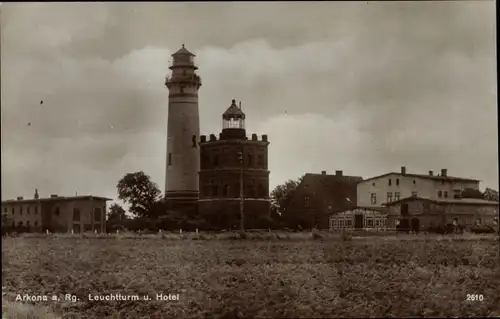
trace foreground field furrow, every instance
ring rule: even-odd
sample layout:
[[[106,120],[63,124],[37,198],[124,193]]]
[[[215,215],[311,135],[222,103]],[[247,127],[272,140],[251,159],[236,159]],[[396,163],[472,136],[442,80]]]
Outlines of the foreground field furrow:
[[[43,295],[60,295],[69,294],[79,297],[78,301],[52,301],[35,303],[35,307],[46,306],[59,315],[74,313],[76,318],[240,318],[334,317],[491,316],[497,312],[500,298],[500,262],[498,256],[498,242],[481,239],[472,241],[450,240],[432,241],[419,239],[396,241],[377,237],[369,240],[335,241],[289,241],[167,240],[160,238],[137,239],[47,238],[6,238],[2,244],[2,268],[4,289],[9,293],[10,303],[17,304],[13,299],[18,294]],[[89,295],[94,296],[115,294],[140,296],[142,300],[101,301],[89,299]],[[179,300],[157,300],[157,294],[170,295],[179,295]],[[480,294],[485,298],[481,301],[467,301],[467,294]],[[146,295],[152,300],[143,300]]]

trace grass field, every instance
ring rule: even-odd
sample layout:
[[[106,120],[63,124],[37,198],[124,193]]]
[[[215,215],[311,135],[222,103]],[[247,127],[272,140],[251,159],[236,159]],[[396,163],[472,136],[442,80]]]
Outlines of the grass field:
[[[2,242],[2,257],[3,299],[8,318],[45,318],[48,307],[54,315],[67,318],[186,318],[369,317],[422,317],[489,316],[500,315],[500,278],[499,243],[492,237],[451,238],[431,236],[403,236],[355,238],[344,242],[334,237],[316,241],[305,237],[299,240],[279,240],[274,237],[270,240],[168,240],[174,237],[153,236],[103,236],[98,238],[73,236],[64,236],[4,238]],[[78,297],[77,301],[64,301],[15,302],[16,294],[44,295],[48,296],[70,294]],[[140,301],[90,301],[89,296],[115,294],[140,296]],[[179,300],[156,300],[156,294],[179,294]],[[484,300],[467,301],[467,294],[482,295]],[[142,300],[143,296],[149,296],[152,300]],[[16,317],[12,314],[25,314]]]

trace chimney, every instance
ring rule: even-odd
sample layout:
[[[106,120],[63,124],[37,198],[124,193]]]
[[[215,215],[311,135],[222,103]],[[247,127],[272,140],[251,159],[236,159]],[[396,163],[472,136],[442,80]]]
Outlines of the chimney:
[[[39,196],[38,191],[39,190],[35,189],[34,197],[35,199],[39,199]]]
[[[401,174],[404,175],[406,174],[406,168],[407,167],[403,166],[401,168]]]
[[[336,170],[335,173],[336,176],[343,176],[343,171],[341,170]]]
[[[59,196],[56,194],[52,194],[51,193],[50,198],[56,198]]]
[[[322,176],[323,175],[326,175],[326,171],[321,171]]]
[[[446,177],[447,177],[447,169],[441,169],[441,176]]]
[[[23,197],[22,196],[18,196],[17,199],[18,200],[23,200]]]
[[[429,176],[433,176],[433,171],[431,171],[433,170],[429,171]]]
[[[239,101],[239,107],[241,110],[241,101]]]

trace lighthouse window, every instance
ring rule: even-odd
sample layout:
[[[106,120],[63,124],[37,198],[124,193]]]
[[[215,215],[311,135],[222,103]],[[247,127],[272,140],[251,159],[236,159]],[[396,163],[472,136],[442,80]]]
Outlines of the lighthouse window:
[[[196,145],[196,136],[197,135],[193,134],[192,139],[192,147],[194,148],[198,147]]]
[[[168,153],[168,165],[172,165],[172,154],[170,153]]]

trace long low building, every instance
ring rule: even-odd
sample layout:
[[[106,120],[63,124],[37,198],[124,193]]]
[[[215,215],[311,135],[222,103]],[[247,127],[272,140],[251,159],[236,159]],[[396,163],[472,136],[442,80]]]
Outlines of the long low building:
[[[442,226],[449,224],[454,224],[469,227],[475,225],[484,225],[496,227],[499,206],[499,202],[480,199],[466,198],[444,199],[437,200],[412,196],[385,204],[388,209],[388,223],[389,227],[394,227],[403,220],[407,221],[412,220],[418,224],[419,229],[424,230],[431,227]]]
[[[345,229],[349,230],[362,229],[368,230],[373,229],[382,229],[387,228],[387,220],[388,216],[387,209],[383,208],[363,207],[358,207],[333,214],[329,218],[329,227],[331,231]]]
[[[47,198],[39,198],[37,190],[35,196],[31,199],[18,198],[1,202],[2,222],[8,222],[10,227],[15,230],[30,232],[40,232],[44,231],[57,232],[88,232],[92,231],[105,232],[106,212],[106,202],[112,199],[90,195],[65,197],[54,194]]]

